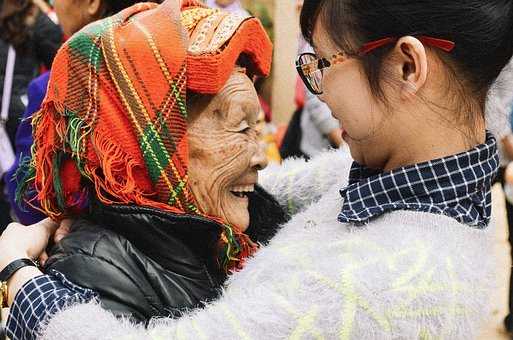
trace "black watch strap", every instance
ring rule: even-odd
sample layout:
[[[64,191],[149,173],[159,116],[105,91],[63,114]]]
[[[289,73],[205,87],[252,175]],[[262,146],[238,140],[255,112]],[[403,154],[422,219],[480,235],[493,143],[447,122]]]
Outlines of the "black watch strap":
[[[5,340],[7,339],[6,330],[0,323],[0,340]]]
[[[37,265],[34,261],[30,259],[25,258],[23,259],[19,259],[12,262],[0,272],[0,282],[7,282],[16,272],[22,268],[29,266],[32,266],[37,267]]]

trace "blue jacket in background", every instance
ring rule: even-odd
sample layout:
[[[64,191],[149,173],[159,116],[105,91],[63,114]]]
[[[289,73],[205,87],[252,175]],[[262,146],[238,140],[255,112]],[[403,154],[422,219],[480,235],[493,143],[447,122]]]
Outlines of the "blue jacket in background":
[[[32,129],[32,115],[39,110],[46,95],[50,72],[46,72],[31,82],[28,88],[28,105],[17,131],[15,140],[16,160],[12,168],[6,173],[5,178],[10,204],[16,215],[22,224],[28,225],[36,223],[47,217],[43,213],[23,203],[23,209],[15,202],[15,196],[19,181],[23,178],[25,174],[18,170],[21,160],[30,155],[33,142]]]

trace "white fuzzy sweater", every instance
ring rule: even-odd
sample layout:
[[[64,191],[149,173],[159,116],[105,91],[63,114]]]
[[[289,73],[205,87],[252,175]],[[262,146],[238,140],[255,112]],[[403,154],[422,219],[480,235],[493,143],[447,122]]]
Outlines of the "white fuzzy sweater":
[[[501,157],[501,166],[506,166],[509,162],[509,161],[504,153],[501,141],[504,137],[512,133],[511,129],[510,118],[513,108],[513,59],[504,69],[491,89],[487,99],[486,108],[487,129],[491,131],[496,136]]]
[[[494,286],[494,264],[491,227],[485,230],[475,230],[448,217],[416,212],[401,211],[389,213],[362,227],[339,223],[336,219],[342,204],[339,189],[345,185],[351,160],[340,153],[331,152],[323,155],[307,164],[297,160],[267,171],[262,178],[263,185],[283,203],[300,212],[278,233],[269,246],[262,248],[243,270],[232,276],[222,297],[202,310],[194,311],[177,320],[166,319],[157,321],[146,330],[117,319],[94,304],[72,306],[56,315],[43,329],[43,339],[111,339],[471,339],[476,337],[489,316],[490,294]]]

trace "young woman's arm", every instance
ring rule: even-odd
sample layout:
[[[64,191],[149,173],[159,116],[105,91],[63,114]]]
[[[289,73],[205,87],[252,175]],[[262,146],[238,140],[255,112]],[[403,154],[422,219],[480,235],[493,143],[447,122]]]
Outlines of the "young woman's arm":
[[[69,305],[88,302],[95,299],[96,295],[92,291],[76,286],[65,280],[63,276],[58,273],[52,273],[55,275],[44,275],[37,267],[23,267],[12,275],[7,282],[7,292],[8,304],[11,308],[7,324],[7,334],[10,339],[35,339],[40,325],[44,324],[52,315]],[[24,226],[13,222],[4,232],[0,238],[0,271],[16,260],[25,258],[34,259],[40,258],[48,245],[48,241],[56,232],[59,225],[47,219],[32,226]]]
[[[288,213],[292,215],[304,209],[317,200],[331,187],[336,184],[342,189],[347,183],[348,174],[353,160],[347,151],[337,150],[328,151],[308,161],[301,158],[285,160],[282,165],[271,165],[260,173],[259,184],[270,193],[271,193],[280,204],[287,209]]]
[[[67,280],[63,275],[57,272],[52,272],[52,275],[44,275],[35,268],[27,268],[25,273],[21,272],[14,275],[12,285],[9,290],[15,292],[15,298],[10,304],[11,308],[6,327],[8,337],[13,340],[22,339],[36,339],[40,332],[40,327],[44,325],[57,313],[72,305],[78,305],[94,301],[98,301],[96,294],[92,291],[73,284]]]
[[[16,223],[11,223],[5,230],[0,238],[0,247],[1,251],[0,262],[0,272],[15,260],[24,259],[37,259],[44,253],[50,238],[60,226],[48,219],[46,219],[32,226],[26,226]],[[15,295],[26,282],[43,274],[36,267],[24,267],[11,276],[8,281],[8,303],[12,304]]]
[[[401,212],[384,218],[367,228],[344,233],[345,226],[335,223],[326,225],[300,224],[305,216],[298,216],[296,221],[301,228],[283,229],[268,247],[262,249],[247,265],[245,269],[233,276],[220,299],[179,319],[161,319],[154,322],[146,329],[118,319],[95,303],[77,304],[53,314],[40,328],[44,339],[60,340],[101,339],[218,339],[353,338],[357,339],[378,338],[421,338],[425,336],[455,339],[477,338],[481,322],[488,316],[489,298],[493,280],[493,257],[480,257],[478,263],[466,259],[491,247],[486,232],[467,229],[443,216]],[[313,211],[304,211],[309,219],[325,220],[332,217],[323,203]],[[35,289],[26,293],[27,297],[39,294]]]

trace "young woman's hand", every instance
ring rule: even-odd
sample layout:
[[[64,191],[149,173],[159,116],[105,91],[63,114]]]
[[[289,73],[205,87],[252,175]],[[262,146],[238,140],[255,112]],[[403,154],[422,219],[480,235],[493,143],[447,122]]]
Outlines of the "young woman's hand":
[[[66,236],[70,233],[71,227],[74,221],[75,220],[68,219],[64,220],[63,220],[58,228],[50,239],[54,238],[53,239],[53,243],[57,244],[58,243]],[[48,259],[48,256],[46,252],[44,252],[39,256],[39,260],[40,264],[44,267],[45,264]]]
[[[49,241],[52,240],[56,243],[58,242],[69,233],[73,220],[64,220],[60,225],[48,219],[44,220],[31,226],[25,226],[18,223],[11,223],[0,237],[0,270],[2,270],[13,261],[24,258],[38,259],[42,265],[48,258],[46,251]],[[32,279],[43,274],[37,267],[24,267],[17,271],[8,281],[8,305],[11,306],[18,291],[28,282]]]
[[[11,262],[18,259],[25,258],[38,259],[44,254],[49,241],[54,235],[59,226],[60,225],[48,219],[44,220],[31,226],[24,226],[18,223],[11,223],[0,237],[0,270],[4,269]]]

